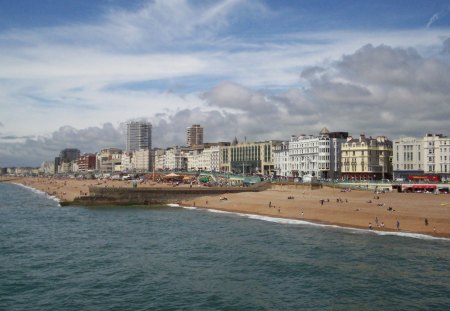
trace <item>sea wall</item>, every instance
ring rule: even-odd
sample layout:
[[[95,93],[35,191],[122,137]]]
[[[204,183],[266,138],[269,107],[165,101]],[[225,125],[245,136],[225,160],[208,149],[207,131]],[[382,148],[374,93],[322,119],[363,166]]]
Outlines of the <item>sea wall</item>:
[[[270,184],[262,184],[254,187],[198,187],[188,188],[184,187],[162,188],[121,188],[89,187],[89,195],[81,197],[75,199],[71,204],[92,205],[151,205],[177,203],[181,201],[192,200],[198,197],[214,195],[226,195],[227,193],[250,192],[256,192],[264,190],[270,187]]]

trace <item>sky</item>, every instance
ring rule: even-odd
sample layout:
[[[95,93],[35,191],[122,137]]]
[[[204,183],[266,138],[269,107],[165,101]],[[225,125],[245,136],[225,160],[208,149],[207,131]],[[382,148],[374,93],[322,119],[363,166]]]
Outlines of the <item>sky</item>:
[[[100,0],[96,1],[84,0],[0,0],[0,167],[21,166],[38,166],[44,161],[52,160],[63,148],[78,148],[83,152],[95,152],[108,147],[125,148],[125,123],[132,120],[147,120],[153,124],[153,146],[162,148],[185,144],[185,129],[192,124],[202,124],[206,142],[239,140],[258,141],[273,139],[288,140],[292,135],[317,134],[325,126],[331,131],[348,131],[350,135],[387,136],[391,139],[407,136],[421,137],[428,133],[450,134],[450,0],[365,0],[353,1],[317,0],[313,1],[261,0]]]

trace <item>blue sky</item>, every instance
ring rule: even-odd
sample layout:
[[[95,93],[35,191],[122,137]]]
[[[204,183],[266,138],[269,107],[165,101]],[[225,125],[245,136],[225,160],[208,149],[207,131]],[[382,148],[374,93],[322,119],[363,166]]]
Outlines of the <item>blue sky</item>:
[[[355,135],[420,136],[428,132],[450,133],[447,119],[450,115],[450,1],[255,1],[233,0],[211,1],[169,0],[146,1],[118,0],[12,1],[0,0],[0,166],[36,165],[55,156],[64,147],[78,147],[83,152],[92,152],[105,147],[124,147],[123,122],[134,119],[148,119],[154,126],[154,145],[160,147],[184,143],[184,129],[197,122],[204,126],[207,141],[231,140],[236,136],[249,139],[288,139],[291,134],[316,133],[324,126],[337,131],[348,131]]]

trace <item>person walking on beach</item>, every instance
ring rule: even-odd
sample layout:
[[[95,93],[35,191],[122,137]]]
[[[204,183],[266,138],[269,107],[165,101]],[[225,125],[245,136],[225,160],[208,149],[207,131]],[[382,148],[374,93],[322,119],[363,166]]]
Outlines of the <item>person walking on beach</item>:
[[[400,227],[400,223],[398,219],[396,222],[397,231],[401,230],[399,229]]]
[[[425,218],[425,226],[428,226],[428,220],[429,219]]]

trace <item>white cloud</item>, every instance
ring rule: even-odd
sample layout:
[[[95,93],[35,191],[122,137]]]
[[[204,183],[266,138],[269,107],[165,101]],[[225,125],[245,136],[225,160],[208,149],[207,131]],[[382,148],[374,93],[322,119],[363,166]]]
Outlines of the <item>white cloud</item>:
[[[426,28],[429,28],[440,19],[446,16],[450,11],[450,5],[448,5],[448,6],[439,12],[432,15],[428,22],[426,26]]]
[[[268,16],[273,13],[259,1],[229,0],[204,4],[183,0],[165,1],[146,1],[139,9],[132,11],[115,9],[108,11],[95,22],[25,30],[10,30],[0,33],[0,80],[0,108],[2,136],[15,137],[32,145],[32,136],[49,139],[64,126],[69,125],[79,132],[90,127],[103,128],[103,124],[110,123],[115,127],[129,119],[145,117],[155,124],[155,138],[160,146],[183,142],[184,128],[192,123],[200,123],[211,133],[210,140],[225,139],[222,129],[231,129],[231,140],[235,135],[249,139],[288,138],[290,134],[316,131],[326,125],[332,130],[383,131],[387,134],[418,133],[428,127],[444,132],[448,128],[441,119],[448,111],[449,64],[443,61],[449,50],[448,29],[433,29],[390,31],[345,31],[339,30],[315,32],[281,33],[241,37],[226,32],[236,21],[247,22]],[[392,124],[392,117],[400,114],[414,119],[418,129],[411,128],[411,123]],[[362,113],[364,117],[354,119],[355,113]],[[433,57],[440,52],[441,60]]]

